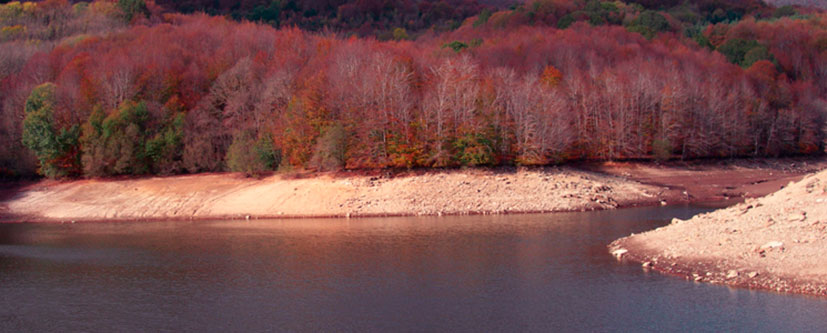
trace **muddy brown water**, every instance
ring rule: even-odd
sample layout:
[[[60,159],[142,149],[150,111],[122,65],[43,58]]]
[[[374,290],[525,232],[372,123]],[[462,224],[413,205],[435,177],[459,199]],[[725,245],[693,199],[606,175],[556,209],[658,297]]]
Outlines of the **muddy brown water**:
[[[594,212],[535,215],[231,221],[62,224],[0,224],[0,331],[447,331],[764,331],[821,331],[827,329],[827,299],[753,291],[701,284],[643,271],[638,265],[620,263],[608,254],[605,246],[616,238],[662,226],[674,217],[686,218],[710,208],[677,206]]]

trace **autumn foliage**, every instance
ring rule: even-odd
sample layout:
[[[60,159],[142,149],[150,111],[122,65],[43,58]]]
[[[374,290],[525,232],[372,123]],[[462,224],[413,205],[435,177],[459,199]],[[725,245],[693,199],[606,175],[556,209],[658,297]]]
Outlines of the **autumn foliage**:
[[[827,88],[827,15],[815,11],[807,18],[744,19],[731,23],[710,24],[694,33],[667,12],[652,12],[619,3],[593,8],[584,2],[550,1],[539,4],[532,22],[518,9],[495,12],[480,23],[473,17],[455,31],[423,34],[415,40],[384,41],[243,22],[200,14],[160,14],[142,10],[126,24],[113,18],[111,27],[54,39],[53,45],[6,56],[11,65],[0,74],[2,113],[0,167],[23,174],[38,167],[44,175],[55,177],[190,173],[229,170],[255,174],[280,168],[307,168],[319,170],[400,167],[444,167],[511,164],[537,165],[587,159],[651,159],[787,155],[823,153]],[[115,8],[96,2],[86,9],[105,7],[124,18]],[[67,23],[92,14],[67,14]],[[571,17],[566,29],[559,29],[559,19]],[[445,47],[457,41],[466,47]],[[6,41],[14,44],[29,37]]]

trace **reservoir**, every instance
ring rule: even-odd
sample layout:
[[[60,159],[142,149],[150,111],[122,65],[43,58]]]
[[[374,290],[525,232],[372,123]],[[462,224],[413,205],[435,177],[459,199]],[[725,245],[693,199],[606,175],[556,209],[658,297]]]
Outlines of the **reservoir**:
[[[607,251],[606,245],[617,238],[663,226],[674,217],[685,219],[710,208],[686,206],[670,206],[595,212],[526,215],[224,221],[48,224],[2,224],[0,232],[0,331],[429,331],[591,331],[718,331],[823,332],[827,326],[827,299],[744,290],[698,283],[645,271],[637,264],[617,262]]]

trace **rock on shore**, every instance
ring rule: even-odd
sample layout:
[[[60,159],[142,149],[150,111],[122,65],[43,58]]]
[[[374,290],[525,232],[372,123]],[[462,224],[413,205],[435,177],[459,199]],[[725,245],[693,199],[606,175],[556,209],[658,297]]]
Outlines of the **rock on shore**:
[[[622,259],[648,264],[645,268],[685,277],[692,280],[782,292],[800,293],[827,296],[827,169],[805,177],[797,183],[791,183],[781,190],[763,198],[751,199],[732,207],[696,216],[686,222],[676,219],[669,225],[649,232],[620,239],[609,245],[609,252],[616,253],[621,249],[627,251]]]

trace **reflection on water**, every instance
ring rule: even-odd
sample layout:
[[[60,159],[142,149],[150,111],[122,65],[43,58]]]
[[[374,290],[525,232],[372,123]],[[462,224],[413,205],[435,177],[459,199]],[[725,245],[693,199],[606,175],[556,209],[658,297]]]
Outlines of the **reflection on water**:
[[[827,300],[708,286],[643,272],[635,265],[622,265],[607,254],[605,245],[615,238],[661,226],[674,217],[687,218],[704,208],[664,207],[600,212],[541,215],[243,221],[45,225],[0,225],[0,330],[105,331],[210,330],[394,331],[517,330],[529,331],[570,330],[601,331],[700,329],[709,330],[821,331],[827,324]]]

